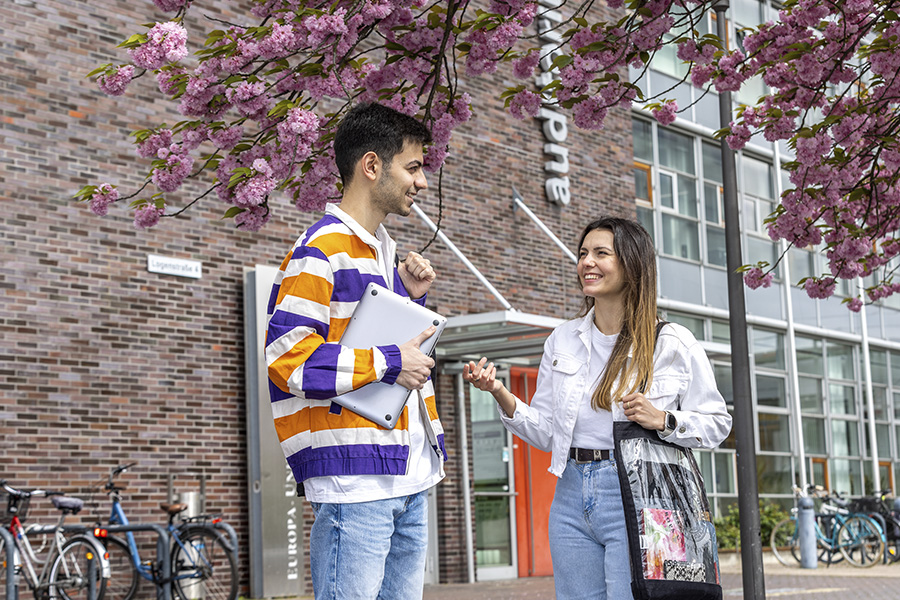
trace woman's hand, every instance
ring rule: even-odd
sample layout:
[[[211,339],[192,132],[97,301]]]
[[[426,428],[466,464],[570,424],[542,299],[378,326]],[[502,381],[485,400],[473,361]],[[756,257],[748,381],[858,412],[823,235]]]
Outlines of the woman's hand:
[[[662,431],[665,429],[665,419],[666,415],[665,411],[659,410],[641,393],[637,392],[623,397],[622,402],[622,407],[626,416],[629,420],[637,423],[646,429]]]
[[[496,379],[496,366],[492,363],[487,363],[486,357],[482,357],[478,363],[471,361],[463,366],[463,379],[483,391],[490,392],[507,417],[512,418],[516,409],[516,399],[505,387],[502,382]]]
[[[496,368],[494,364],[490,363],[486,365],[487,361],[486,357],[482,357],[478,363],[471,361],[463,366],[463,379],[474,385],[476,388],[493,394],[501,389],[503,386],[502,382],[496,380]]]

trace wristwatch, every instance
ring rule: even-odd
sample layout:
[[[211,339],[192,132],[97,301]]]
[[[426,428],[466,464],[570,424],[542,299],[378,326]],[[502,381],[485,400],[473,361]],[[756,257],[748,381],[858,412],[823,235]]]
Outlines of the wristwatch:
[[[677,421],[674,415],[670,412],[666,411],[665,415],[664,429],[662,433],[664,437],[671,435],[677,427]]]

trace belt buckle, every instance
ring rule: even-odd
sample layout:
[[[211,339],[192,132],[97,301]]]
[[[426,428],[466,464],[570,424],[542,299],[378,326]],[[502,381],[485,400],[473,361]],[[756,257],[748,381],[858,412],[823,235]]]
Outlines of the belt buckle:
[[[584,449],[575,449],[573,458],[577,464],[586,464],[594,461],[594,455],[592,451],[587,451]],[[591,457],[584,460],[581,457],[587,455]]]

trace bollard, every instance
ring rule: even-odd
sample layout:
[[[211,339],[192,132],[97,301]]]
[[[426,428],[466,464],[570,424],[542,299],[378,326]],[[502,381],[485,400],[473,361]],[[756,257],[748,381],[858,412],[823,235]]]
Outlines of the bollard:
[[[801,561],[801,568],[810,569],[817,569],[817,545],[815,529],[815,515],[813,499],[806,497],[799,498],[799,507],[797,519],[797,533],[799,542]]]

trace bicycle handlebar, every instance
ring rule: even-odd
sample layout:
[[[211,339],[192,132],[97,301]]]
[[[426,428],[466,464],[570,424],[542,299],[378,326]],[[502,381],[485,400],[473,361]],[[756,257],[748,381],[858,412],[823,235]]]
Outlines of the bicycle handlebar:
[[[111,469],[108,479],[104,487],[105,490],[109,491],[113,491],[119,489],[125,489],[117,487],[113,482],[113,479],[130,468],[136,465],[138,462],[134,462],[123,465],[120,465]]]
[[[63,492],[50,490],[36,489],[28,491],[15,489],[10,486],[6,480],[0,480],[0,487],[9,494],[16,497],[23,498],[35,496],[46,497],[65,495]]]

